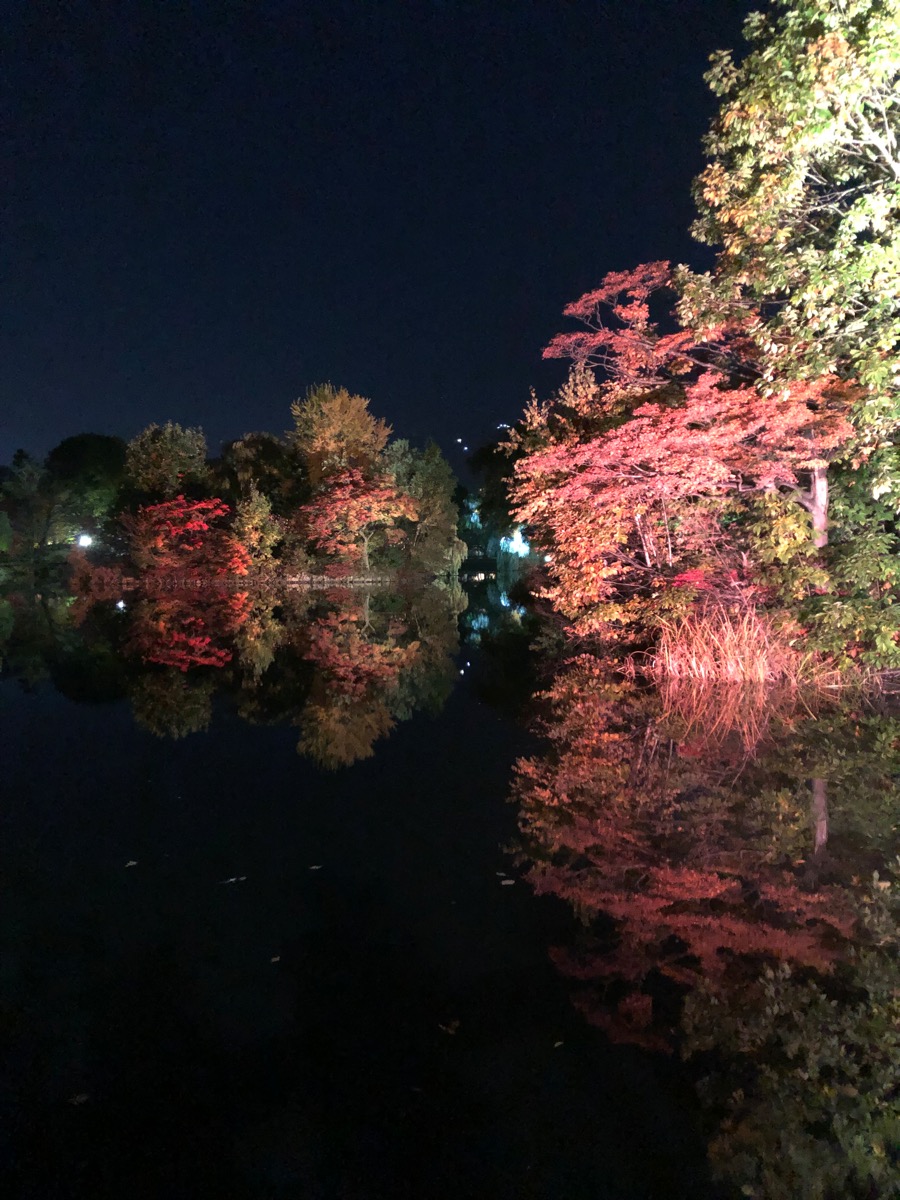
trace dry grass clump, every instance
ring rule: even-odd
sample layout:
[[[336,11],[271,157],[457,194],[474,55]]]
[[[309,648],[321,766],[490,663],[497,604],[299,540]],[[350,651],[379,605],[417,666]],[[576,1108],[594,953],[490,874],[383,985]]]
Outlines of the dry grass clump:
[[[814,681],[815,670],[811,658],[790,644],[788,634],[776,626],[767,615],[749,605],[734,607],[713,604],[662,626],[656,653],[651,659],[650,674],[659,681],[674,680],[704,684],[734,683],[744,685],[767,685],[778,684],[791,687]]]

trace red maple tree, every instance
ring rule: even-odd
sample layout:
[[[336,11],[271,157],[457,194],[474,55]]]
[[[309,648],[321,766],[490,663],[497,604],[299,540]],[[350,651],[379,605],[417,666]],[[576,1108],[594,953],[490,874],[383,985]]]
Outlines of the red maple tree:
[[[231,512],[230,506],[218,498],[192,500],[180,495],[171,500],[139,508],[136,514],[128,514],[121,519],[130,540],[132,559],[141,570],[153,572],[195,572],[217,576],[248,574],[251,556],[223,523]]]
[[[799,503],[812,514],[816,546],[827,541],[827,469],[830,460],[853,434],[847,415],[857,390],[833,376],[763,387],[755,359],[752,317],[743,326],[708,331],[701,342],[687,329],[664,335],[650,313],[655,293],[670,286],[669,264],[653,263],[629,272],[608,275],[601,286],[564,310],[587,326],[583,331],[559,335],[549,344],[544,356],[570,358],[577,364],[568,384],[553,404],[532,403],[512,441],[524,452],[514,468],[513,497],[517,518],[527,524],[550,556],[550,598],[589,630],[598,605],[639,592],[657,591],[665,581],[712,559],[731,572],[741,559],[720,525],[722,502],[773,492]],[[590,367],[601,366],[606,378],[598,384]]]
[[[358,561],[365,572],[370,568],[370,550],[376,541],[383,540],[390,544],[400,542],[406,534],[397,524],[401,519],[417,520],[417,509],[414,500],[397,488],[390,478],[368,478],[359,468],[350,468],[333,477],[309,503],[299,510],[298,519],[307,531],[309,538],[320,551],[347,560]]]

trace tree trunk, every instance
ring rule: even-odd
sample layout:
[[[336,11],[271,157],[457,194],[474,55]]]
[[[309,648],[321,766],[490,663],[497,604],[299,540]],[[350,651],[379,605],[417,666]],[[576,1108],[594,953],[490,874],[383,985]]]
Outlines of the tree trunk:
[[[812,783],[811,818],[813,837],[813,852],[807,859],[804,875],[805,886],[814,890],[818,888],[820,873],[824,864],[829,833],[829,820],[827,798],[827,781],[822,778],[813,778]]]
[[[828,545],[828,483],[826,466],[813,468],[810,491],[813,538],[814,545],[818,550]]]

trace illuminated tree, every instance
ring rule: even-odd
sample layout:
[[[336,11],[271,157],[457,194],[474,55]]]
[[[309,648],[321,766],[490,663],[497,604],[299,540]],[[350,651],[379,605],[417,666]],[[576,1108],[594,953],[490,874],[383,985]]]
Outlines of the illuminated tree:
[[[416,520],[410,531],[406,552],[410,565],[434,574],[456,573],[465,557],[467,548],[457,535],[458,510],[454,495],[457,483],[449,464],[435,444],[431,443],[421,452],[413,449],[405,439],[392,442],[385,452],[383,461],[387,473],[392,476],[398,488],[414,500],[416,507]]]
[[[305,461],[312,486],[317,488],[326,477],[354,470],[369,473],[386,446],[391,430],[387,424],[370,413],[368,400],[343,388],[336,388],[328,383],[310,388],[304,398],[294,402],[290,408],[296,426],[290,436]]]
[[[298,504],[308,498],[308,483],[306,472],[297,449],[274,435],[263,432],[252,432],[224,446],[221,458],[215,467],[216,476],[222,480],[222,490],[241,498],[246,498],[253,487],[266,498],[277,515],[286,516]]]
[[[273,517],[271,503],[251,482],[244,498],[237,503],[232,531],[239,544],[245,549],[254,567],[259,571],[271,567],[275,548],[279,545],[283,536],[280,523]]]
[[[126,471],[133,485],[141,491],[170,498],[183,491],[189,483],[201,481],[206,478],[206,440],[200,428],[184,428],[170,421],[163,426],[151,424],[129,442],[126,451]]]
[[[365,572],[370,569],[370,551],[379,544],[396,544],[405,538],[407,532],[398,524],[403,519],[415,521],[418,509],[412,498],[399,490],[389,478],[367,479],[358,468],[350,468],[330,479],[309,504],[299,510],[298,520],[318,550],[345,560],[358,561]]]
[[[181,495],[165,502],[140,508],[136,514],[126,514],[121,521],[129,537],[132,561],[142,570],[157,572],[194,572],[215,575],[247,575],[251,558],[246,549],[221,522],[230,512],[229,506],[217,498],[205,500],[190,500]]]
[[[700,330],[749,311],[765,314],[757,329],[767,379],[813,379],[833,375],[859,381],[865,387],[853,415],[865,454],[893,440],[900,415],[900,375],[897,360],[900,331],[900,5],[896,0],[775,0],[769,13],[753,13],[744,25],[751,52],[737,65],[728,51],[715,55],[707,80],[722,104],[705,146],[711,160],[694,187],[700,215],[693,231],[700,240],[721,247],[713,273],[702,276],[683,275],[685,322]],[[900,477],[893,453],[883,460],[879,489],[896,491]]]
[[[829,460],[853,432],[847,419],[855,390],[833,376],[787,383],[775,389],[760,384],[760,371],[746,327],[721,327],[700,344],[688,329],[663,336],[649,314],[651,298],[671,281],[667,264],[657,263],[605,277],[602,285],[566,308],[586,329],[556,337],[544,353],[549,357],[573,357],[576,367],[553,405],[532,402],[511,440],[521,456],[515,464],[512,494],[517,517],[529,525],[550,556],[551,599],[586,632],[628,620],[628,605],[665,592],[666,581],[685,580],[684,570],[705,566],[711,577],[735,580],[745,547],[733,539],[740,526],[725,533],[721,516],[755,497],[775,497],[812,513],[813,545],[827,542],[827,488],[824,483]],[[597,383],[590,367],[603,367],[606,382]]]

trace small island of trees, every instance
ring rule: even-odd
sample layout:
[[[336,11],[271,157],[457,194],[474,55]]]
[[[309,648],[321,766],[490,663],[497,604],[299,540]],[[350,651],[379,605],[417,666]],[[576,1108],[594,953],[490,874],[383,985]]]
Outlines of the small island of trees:
[[[237,579],[307,585],[313,582],[422,580],[455,576],[467,550],[457,534],[456,480],[434,443],[419,451],[404,440],[391,438],[391,427],[371,413],[366,398],[326,384],[312,388],[291,407],[295,427],[284,437],[256,431],[227,444],[218,458],[209,459],[203,431],[173,423],[151,424],[128,443],[105,435],[85,434],[65,439],[40,463],[21,450],[3,479],[0,545],[8,570],[46,571],[65,554],[74,570],[75,590],[105,597],[152,578],[157,586],[178,586],[180,581]]]

